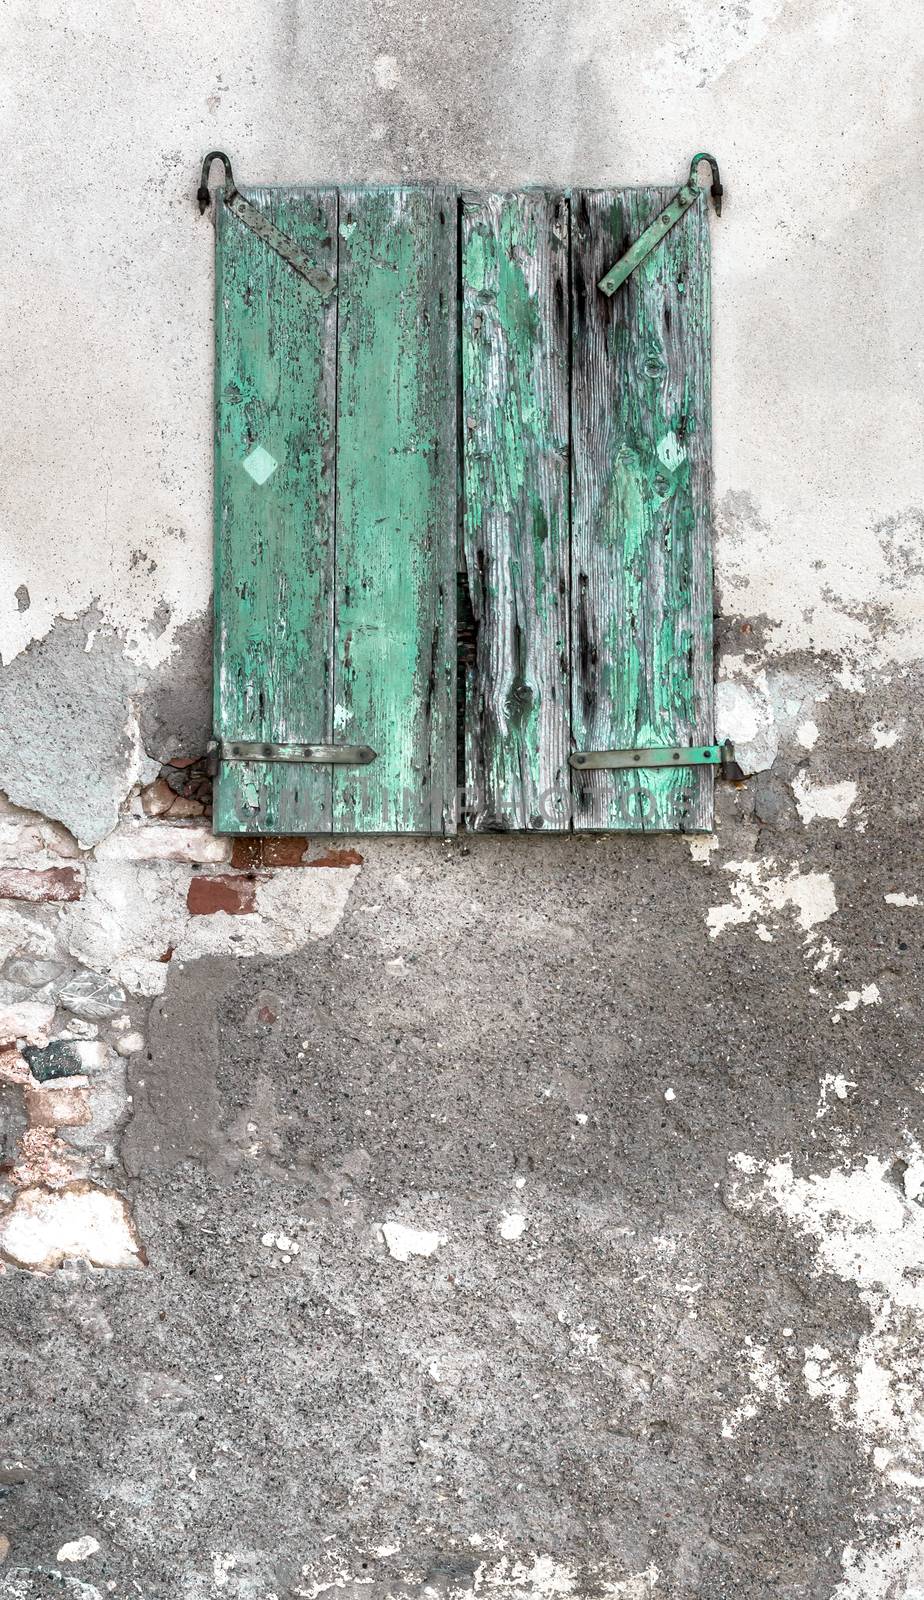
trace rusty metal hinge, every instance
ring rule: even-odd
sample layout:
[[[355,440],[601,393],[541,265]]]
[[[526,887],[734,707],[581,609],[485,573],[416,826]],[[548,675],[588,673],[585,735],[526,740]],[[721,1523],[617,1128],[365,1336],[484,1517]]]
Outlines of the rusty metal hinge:
[[[571,753],[569,760],[571,767],[578,771],[601,770],[622,770],[692,766],[708,766],[719,767],[722,778],[734,781],[743,779],[744,773],[735,759],[734,748],[729,739],[720,745],[680,747],[629,748]]]
[[[717,216],[721,216],[723,192],[717,161],[709,153],[700,152],[692,157],[688,181],[666,207],[599,282],[598,289],[611,296],[661,241],[699,197],[702,192],[696,176],[700,162],[708,162],[712,176],[710,191]]]
[[[200,216],[208,209],[211,199],[208,181],[211,165],[217,161],[222,163],[225,176],[223,199],[225,206],[251,231],[259,237],[324,298],[329,298],[336,288],[334,279],[312,262],[305,252],[279,229],[255,206],[241,195],[235,184],[230,159],[225,152],[215,150],[208,152],[203,161],[197,194]]]
[[[219,762],[267,762],[321,764],[341,766],[367,766],[377,759],[377,753],[368,746],[300,743],[277,743],[269,741],[221,740],[212,741],[209,751],[214,776]]]

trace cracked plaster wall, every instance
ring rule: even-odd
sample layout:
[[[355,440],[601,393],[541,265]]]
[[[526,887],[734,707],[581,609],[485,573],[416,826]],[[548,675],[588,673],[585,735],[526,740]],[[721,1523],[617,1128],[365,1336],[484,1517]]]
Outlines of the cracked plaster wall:
[[[924,1065],[920,1049],[924,651],[924,468],[918,302],[921,37],[914,7],[789,0],[711,3],[370,5],[72,7],[14,2],[4,13],[6,176],[4,463],[0,489],[0,1136],[0,1313],[8,1368],[10,1436],[0,1447],[0,1594],[5,1599],[281,1600],[328,1593],[446,1596],[917,1600],[924,1591],[924,1313],[920,1293]],[[195,765],[209,732],[211,229],[192,204],[198,157],[220,144],[243,181],[447,177],[483,185],[679,181],[694,148],[716,150],[728,196],[714,239],[717,733],[733,737],[748,781],[722,795],[713,839],[373,841],[237,852],[209,835],[207,787]]]
[[[68,13],[18,0],[6,12],[4,135],[18,157],[6,185],[7,241],[1,283],[9,315],[3,358],[5,452],[1,486],[0,658],[8,668],[0,778],[20,799],[61,817],[90,844],[106,831],[135,774],[135,716],[152,744],[200,735],[208,720],[203,630],[210,592],[211,228],[191,203],[197,158],[217,142],[230,149],[241,177],[261,181],[442,176],[482,184],[672,181],[697,147],[717,150],[729,199],[715,238],[715,443],[718,600],[724,614],[766,619],[756,666],[784,651],[823,658],[821,673],[887,671],[920,655],[922,477],[920,348],[907,334],[916,301],[920,204],[914,141],[923,51],[911,4],[877,8],[875,29],[851,0],[756,0],[751,4],[474,4],[427,13],[408,5],[325,4],[211,8],[170,4],[144,10],[127,40],[119,7],[78,5]],[[49,675],[72,681],[76,704],[49,697]]]

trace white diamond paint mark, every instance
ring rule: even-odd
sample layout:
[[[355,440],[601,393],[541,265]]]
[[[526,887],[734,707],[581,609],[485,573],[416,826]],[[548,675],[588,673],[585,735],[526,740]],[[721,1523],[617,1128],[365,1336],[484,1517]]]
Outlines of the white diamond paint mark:
[[[262,486],[270,477],[279,464],[274,457],[260,445],[257,445],[244,460],[242,464],[243,468],[257,485]]]

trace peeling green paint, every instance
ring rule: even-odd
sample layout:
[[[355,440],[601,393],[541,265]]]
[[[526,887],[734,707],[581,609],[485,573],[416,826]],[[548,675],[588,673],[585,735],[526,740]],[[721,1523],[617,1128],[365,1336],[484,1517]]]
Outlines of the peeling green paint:
[[[572,589],[578,664],[573,701],[575,742],[583,750],[710,743],[713,737],[711,637],[712,615],[709,508],[710,484],[710,327],[708,230],[702,193],[608,300],[598,292],[602,272],[664,207],[665,191],[645,189],[575,195],[576,223],[573,250],[575,297],[572,392],[574,439]],[[700,830],[712,826],[712,776],[709,769],[579,773],[575,779],[575,827]]]
[[[561,828],[569,827],[568,626],[568,206],[565,196],[538,193],[464,198],[462,220],[462,361],[464,444],[463,551],[478,632],[477,661],[467,680],[465,746],[470,819],[474,827]]]
[[[470,196],[433,188],[255,191],[254,202],[337,287],[327,301],[256,234],[218,206],[216,582],[216,733],[227,741],[370,745],[378,757],[366,768],[224,763],[217,786],[216,827],[223,832],[442,832],[454,827],[457,519],[474,626],[461,699],[468,824],[477,827],[699,829],[712,825],[709,772],[569,771],[571,751],[707,743],[712,739],[708,237],[704,203],[694,203],[610,299],[598,290],[599,277],[664,204],[660,190]]]

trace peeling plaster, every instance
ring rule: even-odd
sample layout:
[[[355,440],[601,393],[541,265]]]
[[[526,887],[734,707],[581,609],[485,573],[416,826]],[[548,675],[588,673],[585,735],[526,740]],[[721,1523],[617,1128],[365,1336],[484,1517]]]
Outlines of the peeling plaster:
[[[744,1353],[749,1367],[749,1390],[730,1416],[722,1420],[721,1435],[724,1439],[733,1439],[743,1425],[755,1419],[764,1403],[772,1403],[778,1408],[786,1404],[789,1398],[789,1387],[782,1374],[779,1361],[768,1354],[766,1346],[748,1339]]]
[[[93,610],[74,622],[62,622],[0,671],[0,786],[12,801],[65,824],[84,848],[94,845],[117,825],[121,803],[134,783],[150,781],[158,770],[142,751],[132,700],[142,687],[138,669],[126,658],[124,642],[111,628],[95,625],[99,616]],[[93,649],[86,650],[92,634]]]
[[[791,1229],[813,1245],[818,1273],[829,1273],[854,1287],[868,1328],[853,1347],[838,1349],[834,1332],[826,1344],[806,1348],[802,1376],[806,1390],[826,1407],[836,1427],[855,1434],[875,1474],[883,1475],[896,1490],[924,1489],[924,1369],[920,1360],[924,1342],[924,1290],[919,1269],[924,1256],[924,1209],[892,1181],[893,1159],[874,1156],[800,1179],[787,1157],[764,1163],[739,1154],[731,1163],[738,1175],[729,1186],[732,1208],[745,1212],[762,1211],[780,1216]],[[920,1166],[920,1152],[910,1138],[905,1145],[916,1174]]]
[[[831,694],[818,669],[798,671],[792,665],[776,666],[752,651],[741,654],[728,653],[720,660],[720,672],[716,687],[716,729],[719,740],[730,739],[735,747],[736,758],[746,773],[753,774],[770,768],[783,750],[812,748],[819,738],[818,711]]]
[[[0,1253],[17,1265],[48,1272],[70,1257],[84,1258],[93,1266],[111,1268],[141,1267],[142,1254],[124,1197],[86,1182],[81,1182],[54,1191],[43,1187],[25,1188],[0,1217]]]
[[[842,1554],[844,1575],[829,1600],[919,1600],[924,1594],[924,1533],[919,1528],[909,1527],[881,1547],[862,1549],[850,1544]]]
[[[731,888],[732,899],[709,910],[706,918],[711,937],[715,938],[731,927],[751,923],[760,916],[764,924],[776,913],[791,910],[799,927],[809,934],[819,923],[829,920],[838,911],[833,881],[829,873],[804,873],[794,866],[784,876],[776,872],[776,862],[768,857],[757,860],[723,862],[723,870],[736,875]]]
[[[856,782],[847,780],[832,784],[813,784],[807,773],[798,773],[793,783],[793,791],[801,820],[807,825],[818,820],[833,820],[841,827],[845,826],[849,812],[856,802],[858,790]]]
[[[359,867],[282,869],[257,876],[254,912],[233,916],[221,910],[210,916],[190,916],[187,902],[190,878],[189,867],[176,861],[156,861],[145,865],[110,858],[88,862],[84,900],[65,908],[59,924],[59,938],[68,953],[95,971],[104,971],[134,994],[150,996],[162,993],[167,984],[169,959],[184,961],[207,955],[230,954],[240,957],[292,954],[314,940],[328,937],[340,921]]]
[[[58,1550],[56,1558],[58,1562],[65,1561],[69,1562],[84,1561],[100,1550],[99,1542],[92,1536],[86,1535],[76,1540],[66,1543]]]
[[[593,1592],[619,1600],[642,1600],[658,1593],[661,1573],[653,1561],[642,1571],[627,1573],[613,1560],[592,1560],[582,1563],[557,1558],[547,1554],[531,1552],[523,1555],[509,1554],[477,1560],[471,1581],[449,1581],[441,1591],[447,1600],[549,1600],[564,1600]],[[376,1585],[376,1578],[369,1570],[369,1561],[358,1555],[354,1560],[328,1550],[319,1561],[307,1563],[302,1568],[303,1583],[292,1591],[301,1600],[319,1600],[322,1595],[359,1586]],[[426,1593],[431,1587],[422,1571],[402,1562],[387,1578],[387,1592],[408,1593],[422,1589]],[[476,1551],[489,1541],[473,1533],[468,1542]],[[398,1553],[398,1546],[383,1548],[388,1557]]]
[[[857,1009],[860,1005],[865,1006],[881,1003],[881,996],[878,986],[874,983],[870,983],[859,989],[851,989],[844,1000],[838,1003],[837,1010],[843,1012],[851,1012]]]
[[[435,1254],[438,1249],[447,1242],[447,1235],[438,1231],[414,1228],[397,1222],[386,1222],[379,1228],[388,1250],[389,1255],[399,1262],[407,1263],[411,1256],[428,1257]]]

